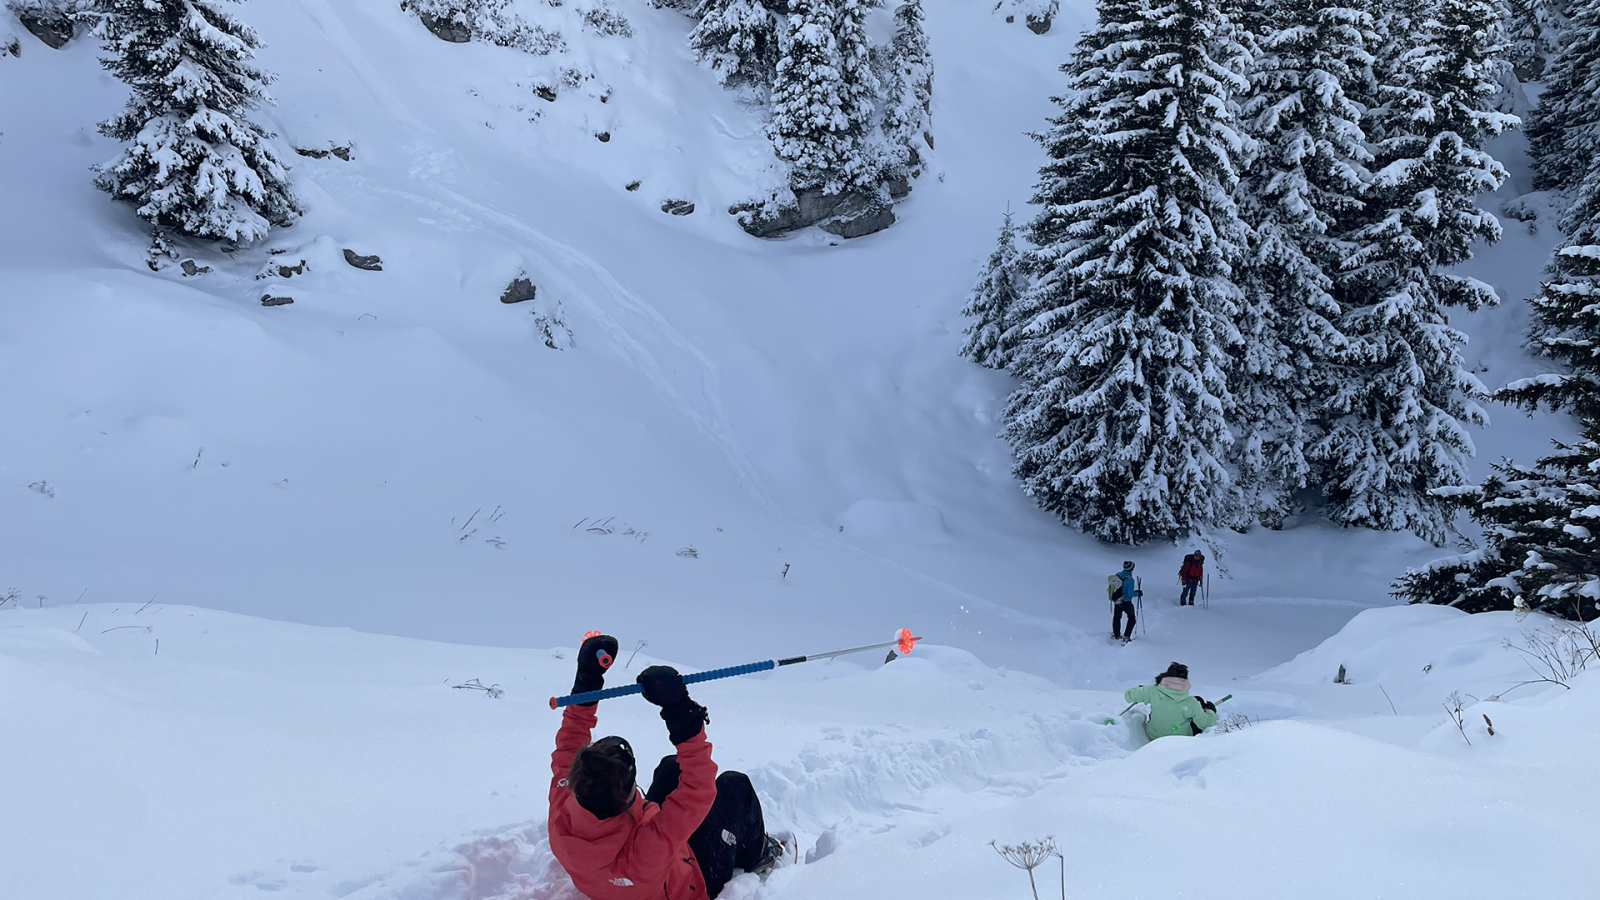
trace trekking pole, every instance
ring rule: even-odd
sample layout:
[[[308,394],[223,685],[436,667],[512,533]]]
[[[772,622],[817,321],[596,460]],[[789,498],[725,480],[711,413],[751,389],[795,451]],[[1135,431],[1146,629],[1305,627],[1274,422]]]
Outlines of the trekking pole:
[[[1141,635],[1147,634],[1147,624],[1142,604],[1142,576],[1136,579],[1136,602]]]
[[[685,675],[683,681],[685,685],[771,670],[785,666],[888,647],[895,647],[902,655],[911,653],[915,643],[923,638],[913,636],[909,628],[901,628],[892,641],[777,660],[768,660]],[[555,709],[574,704],[585,704],[618,697],[642,693],[642,685],[631,684],[623,686],[550,698],[550,708]]]

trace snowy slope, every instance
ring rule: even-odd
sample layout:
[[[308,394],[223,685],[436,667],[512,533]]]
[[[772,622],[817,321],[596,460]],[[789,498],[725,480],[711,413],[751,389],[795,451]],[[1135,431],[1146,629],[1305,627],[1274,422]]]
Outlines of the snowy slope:
[[[1590,672],[1568,691],[1544,685],[1468,706],[1468,745],[1438,705],[1448,692],[1502,690],[1517,679],[1516,654],[1499,643],[1541,626],[1506,614],[1472,616],[1431,607],[1368,611],[1316,650],[1279,669],[1236,683],[1196,667],[1194,689],[1257,721],[1241,731],[1139,745],[1117,691],[1067,690],[1035,677],[985,666],[958,649],[934,646],[880,668],[841,661],[699,686],[719,764],[751,773],[773,827],[798,830],[808,860],[767,882],[735,881],[724,895],[735,900],[840,897],[1027,897],[1025,881],[987,846],[1055,834],[1064,849],[1068,897],[1274,898],[1567,896],[1583,882],[1597,791],[1592,779],[1574,778],[1593,751],[1600,681]],[[157,602],[141,612],[99,604],[7,612],[0,622],[0,706],[11,733],[27,735],[0,770],[0,801],[17,827],[0,846],[0,887],[6,897],[236,900],[267,895],[315,900],[575,900],[543,837],[548,751],[557,719],[543,698],[571,683],[571,649],[497,651],[269,622]],[[637,697],[602,703],[601,729],[627,735],[644,761],[670,750],[659,721]],[[501,698],[451,687],[473,678],[502,687]],[[1350,662],[1351,685],[1331,684],[1333,660]],[[642,652],[611,679],[656,661]],[[1054,861],[1041,888],[1056,896]]]
[[[542,700],[571,682],[564,651],[449,646],[563,647],[596,626],[691,669],[882,639],[903,624],[928,637],[931,653],[875,671],[857,661],[720,685],[711,694],[719,761],[752,771],[779,818],[837,855],[777,876],[762,896],[1015,896],[1025,886],[985,845],[1053,833],[1072,846],[1073,889],[1083,896],[1475,896],[1511,886],[1488,816],[1554,824],[1517,886],[1563,888],[1582,840],[1553,786],[1591,733],[1559,725],[1595,685],[1510,706],[1517,748],[1463,762],[1434,709],[1445,694],[1501,680],[1506,619],[1435,622],[1442,611],[1385,609],[1389,579],[1436,552],[1415,539],[1311,524],[1235,538],[1214,573],[1211,609],[1174,608],[1178,549],[1105,547],[1064,530],[1018,493],[995,430],[1007,379],[958,359],[961,300],[1007,204],[1021,210],[1040,157],[1025,132],[1041,125],[1085,4],[1071,4],[1042,37],[976,3],[931,2],[937,156],[889,231],[839,245],[815,232],[768,244],[746,236],[724,211],[773,177],[758,112],[692,64],[682,15],[626,0],[634,38],[584,34],[569,7],[522,2],[526,15],[564,31],[570,51],[548,57],[435,39],[387,0],[249,0],[237,12],[268,41],[261,62],[281,76],[267,120],[289,147],[352,146],[351,160],[292,157],[306,219],[192,278],[144,268],[144,229],[91,186],[89,168],[115,151],[94,129],[125,97],[82,38],[55,53],[23,34],[23,55],[0,60],[0,549],[0,588],[19,595],[0,612],[0,719],[28,739],[0,772],[0,806],[29,823],[0,844],[0,897],[567,897],[540,844],[544,757],[555,721]],[[1238,711],[1280,721],[1199,743],[1134,752],[1116,693],[1179,658],[1209,697],[1235,691]],[[1510,302],[1457,320],[1489,385],[1533,370],[1520,348],[1521,304],[1556,233],[1547,216],[1533,235],[1517,223],[1471,266]],[[1104,576],[1130,555],[1145,576],[1147,634],[1127,648],[1105,645]],[[1479,460],[1538,454],[1563,423],[1494,410]],[[605,721],[647,753],[666,750],[645,710],[618,704]],[[1452,683],[1417,679],[1396,660],[1442,656],[1466,647]],[[570,322],[571,347],[546,348],[528,306]],[[522,270],[540,287],[534,304],[500,305],[499,291]],[[449,688],[472,677],[507,688],[499,701]],[[256,279],[269,261],[304,261],[307,274]],[[383,257],[382,273],[347,267],[344,249]],[[1438,820],[1459,822],[1474,841],[1446,843]],[[659,211],[670,198],[697,204],[687,218]],[[293,295],[293,306],[260,307],[265,292]],[[1355,684],[1325,684],[1344,663]],[[1295,658],[1350,623],[1340,640]]]

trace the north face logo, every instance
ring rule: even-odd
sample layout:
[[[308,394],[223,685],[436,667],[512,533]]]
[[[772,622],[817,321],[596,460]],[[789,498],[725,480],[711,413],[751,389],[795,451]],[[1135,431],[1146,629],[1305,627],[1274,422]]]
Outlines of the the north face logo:
[[[611,884],[620,887],[631,887],[634,883],[629,879],[625,877],[611,878]]]

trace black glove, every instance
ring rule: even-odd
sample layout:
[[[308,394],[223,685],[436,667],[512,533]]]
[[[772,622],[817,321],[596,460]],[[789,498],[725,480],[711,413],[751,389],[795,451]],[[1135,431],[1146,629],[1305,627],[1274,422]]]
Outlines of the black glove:
[[[651,784],[645,795],[647,800],[658,805],[662,804],[667,797],[678,786],[681,770],[675,755],[669,755],[662,758],[654,772]]]
[[[1216,712],[1216,708],[1214,704],[1197,696],[1196,698],[1204,710],[1214,713]]]
[[[618,651],[618,642],[616,638],[608,635],[596,634],[586,637],[579,650],[576,674],[572,694],[601,690],[604,686],[604,677],[606,671],[614,661]],[[595,702],[578,705],[595,706]]]
[[[1135,597],[1142,597],[1142,590],[1136,590],[1133,592]]]
[[[709,720],[706,709],[690,699],[681,675],[673,668],[666,666],[653,666],[643,670],[635,680],[642,688],[643,697],[649,702],[662,708],[660,716],[669,728],[669,738],[675,745],[694,737]]]

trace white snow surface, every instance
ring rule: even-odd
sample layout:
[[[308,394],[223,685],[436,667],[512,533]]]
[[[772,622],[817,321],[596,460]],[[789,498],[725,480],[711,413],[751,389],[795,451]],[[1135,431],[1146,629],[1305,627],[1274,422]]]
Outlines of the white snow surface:
[[[749,876],[731,883],[724,898],[1027,897],[1025,879],[987,846],[1054,834],[1064,850],[1067,897],[1557,897],[1587,881],[1599,790],[1583,772],[1599,734],[1600,673],[1586,673],[1568,690],[1544,684],[1512,691],[1521,655],[1501,643],[1549,624],[1435,608],[1370,609],[1317,649],[1257,678],[1233,679],[1196,667],[1194,690],[1255,721],[1243,730],[1144,744],[1117,691],[1070,689],[1018,671],[986,666],[956,647],[928,646],[886,665],[833,661],[694,687],[713,717],[708,729],[718,764],[750,773],[772,827],[797,831],[806,859],[761,884]],[[11,736],[0,795],[14,828],[0,845],[0,887],[7,898],[404,898],[408,900],[573,900],[577,895],[549,852],[544,829],[550,743],[558,720],[545,695],[570,683],[573,651],[476,648],[283,623],[158,602],[147,607],[94,604],[8,611],[0,622],[0,705]],[[629,697],[601,703],[601,730],[628,735],[646,771],[670,748],[652,707]],[[1467,702],[1465,736],[1450,723],[1439,701],[1455,690],[1505,692],[1498,701]],[[658,660],[643,652],[618,662],[612,684]],[[454,687],[472,679],[503,689],[500,697]],[[1056,863],[1044,871],[1044,896],[1058,896]],[[1334,659],[1347,662],[1351,684],[1332,684]]]
[[[90,167],[117,152],[94,128],[126,99],[85,37],[53,52],[16,26],[22,55],[0,59],[0,582],[17,595],[1,609],[0,899],[42,900],[241,897],[570,900],[542,837],[548,754],[557,719],[544,702],[571,684],[571,648],[590,627],[618,634],[631,672],[661,657],[690,670],[883,640],[905,625],[928,639],[910,659],[854,658],[702,686],[719,764],[751,772],[775,826],[795,829],[812,859],[724,897],[1028,897],[1025,881],[987,846],[1053,834],[1063,843],[1068,897],[1466,897],[1580,893],[1593,839],[1597,681],[1505,691],[1528,675],[1513,642],[1539,621],[1390,606],[1389,580],[1440,552],[1412,538],[1299,522],[1283,532],[1229,536],[1205,610],[1174,607],[1179,547],[1104,546],[1064,529],[1019,493],[997,428],[1008,379],[960,359],[962,302],[1008,203],[1021,214],[1042,155],[1025,133],[1044,125],[1072,39],[1093,8],[1069,3],[1044,37],[980,3],[928,2],[937,151],[891,230],[841,244],[816,231],[766,243],[743,234],[725,210],[777,183],[760,111],[693,64],[683,15],[624,0],[634,37],[599,37],[578,26],[579,4],[516,3],[529,20],[563,31],[569,49],[549,56],[437,40],[390,0],[250,0],[232,11],[262,35],[277,106],[260,113],[291,159],[306,218],[232,257],[188,245],[208,274],[147,270],[143,225],[92,187]],[[1525,304],[1557,234],[1546,198],[1531,194],[1520,134],[1496,143],[1514,178],[1501,195],[1541,215],[1463,268],[1501,289],[1502,307],[1453,316],[1478,378],[1492,386],[1547,370],[1521,351]],[[1189,663],[1197,691],[1258,723],[1237,732],[1140,746],[1119,695],[1174,659]],[[1572,430],[1563,418],[1498,410],[1476,439],[1479,473],[1503,454],[1526,462]],[[1108,645],[1104,580],[1127,557],[1140,564],[1148,632],[1128,647]],[[659,723],[636,698],[602,706],[602,728],[628,735],[644,761],[669,749]],[[1463,737],[1440,702],[1453,691],[1479,697]],[[539,287],[536,301],[503,306],[498,294],[522,271]],[[571,327],[565,350],[546,347],[535,314]],[[383,257],[381,273],[349,267],[343,249]],[[290,153],[350,145],[351,161]],[[697,204],[689,217],[660,212],[678,198]],[[504,696],[451,688],[477,677]],[[256,276],[304,260],[305,274]],[[263,309],[265,292],[296,302]]]

